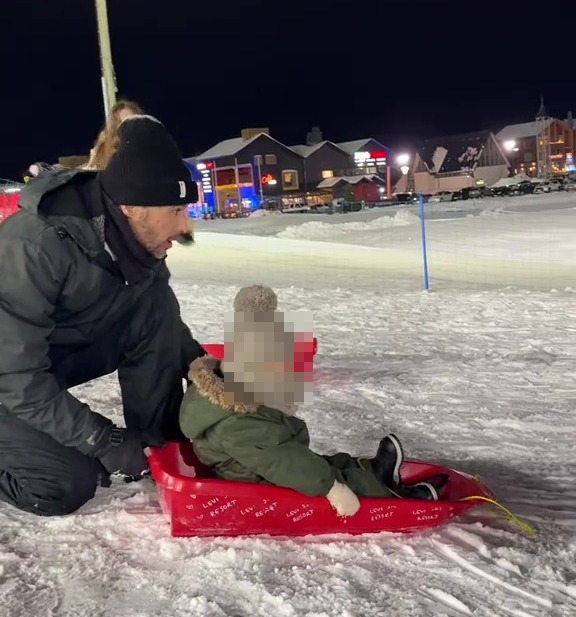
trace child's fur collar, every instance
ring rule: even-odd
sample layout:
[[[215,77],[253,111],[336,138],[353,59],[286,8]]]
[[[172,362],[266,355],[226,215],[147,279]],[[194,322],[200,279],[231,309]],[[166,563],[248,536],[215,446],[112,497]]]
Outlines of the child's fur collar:
[[[220,360],[211,356],[205,356],[196,359],[190,366],[188,376],[188,378],[196,388],[199,393],[206,398],[213,404],[225,409],[241,415],[255,413],[260,405],[254,404],[239,404],[231,405],[225,401],[224,384],[224,380],[220,370],[221,364]],[[275,406],[275,408],[287,415],[294,415],[297,411],[298,407],[295,405]]]
[[[208,399],[211,403],[229,411],[233,411],[239,414],[245,414],[254,413],[257,409],[257,405],[251,405],[241,404],[231,405],[226,403],[224,393],[224,379],[218,375],[221,363],[220,360],[211,356],[205,356],[196,359],[190,366],[188,378],[194,385],[200,394]]]

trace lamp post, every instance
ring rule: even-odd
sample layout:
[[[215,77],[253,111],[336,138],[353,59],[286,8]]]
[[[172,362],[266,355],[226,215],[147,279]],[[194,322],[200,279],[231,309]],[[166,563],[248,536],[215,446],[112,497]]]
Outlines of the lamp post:
[[[503,143],[504,150],[511,154],[512,170],[514,177],[517,173],[516,166],[516,154],[519,150],[516,140],[508,140]]]
[[[112,59],[107,10],[106,0],[95,0],[99,42],[101,70],[102,72],[101,78],[105,116],[108,117],[110,110],[116,102],[116,83]]]
[[[404,153],[397,155],[396,159],[396,163],[404,177],[407,177],[410,169],[409,162],[410,164],[410,154]],[[406,182],[406,190],[408,193],[408,179]]]
[[[427,292],[430,288],[430,282],[428,260],[428,254],[426,234],[425,201],[424,195],[420,193],[418,201],[420,218],[422,251],[423,262],[424,288]],[[408,174],[410,170],[410,162],[411,158],[408,153],[401,153],[396,158],[396,163],[399,167],[404,177],[408,178]],[[407,180],[406,185],[406,192],[410,192],[409,189]]]
[[[396,157],[395,162],[397,167],[399,167],[403,175],[407,174],[409,170],[408,164],[410,160],[410,154],[401,154]],[[389,160],[387,163],[386,175],[387,187],[386,191],[387,193],[387,199],[391,199],[392,195],[391,176],[391,166]],[[404,167],[406,169],[404,172]]]
[[[409,169],[410,155],[406,153],[402,154],[401,154],[396,157],[396,161],[401,170],[403,174],[403,175],[407,175]]]

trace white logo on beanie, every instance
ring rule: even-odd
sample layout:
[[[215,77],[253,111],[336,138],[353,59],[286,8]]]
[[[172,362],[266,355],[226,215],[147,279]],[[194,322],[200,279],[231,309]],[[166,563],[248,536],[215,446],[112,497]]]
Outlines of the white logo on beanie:
[[[185,198],[186,196],[186,185],[184,181],[179,181],[180,190],[180,194],[179,197],[181,198]]]

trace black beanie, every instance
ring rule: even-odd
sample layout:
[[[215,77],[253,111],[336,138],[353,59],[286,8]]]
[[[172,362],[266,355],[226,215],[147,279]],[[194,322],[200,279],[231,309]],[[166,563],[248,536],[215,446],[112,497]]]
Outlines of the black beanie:
[[[119,146],[106,168],[99,173],[103,189],[116,205],[147,206],[166,206],[183,205],[198,202],[198,189],[196,183],[192,180],[190,171],[183,161],[179,148],[162,123],[149,115],[136,115],[128,118],[121,123],[118,130]]]

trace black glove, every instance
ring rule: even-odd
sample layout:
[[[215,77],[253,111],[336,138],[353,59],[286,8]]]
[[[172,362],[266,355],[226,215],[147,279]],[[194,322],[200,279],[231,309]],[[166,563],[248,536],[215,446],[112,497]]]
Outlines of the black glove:
[[[127,476],[139,476],[148,469],[147,457],[144,453],[142,443],[139,438],[123,429],[117,427],[113,427],[110,432],[109,442],[107,446],[96,455],[102,465],[109,474],[120,473]]]

